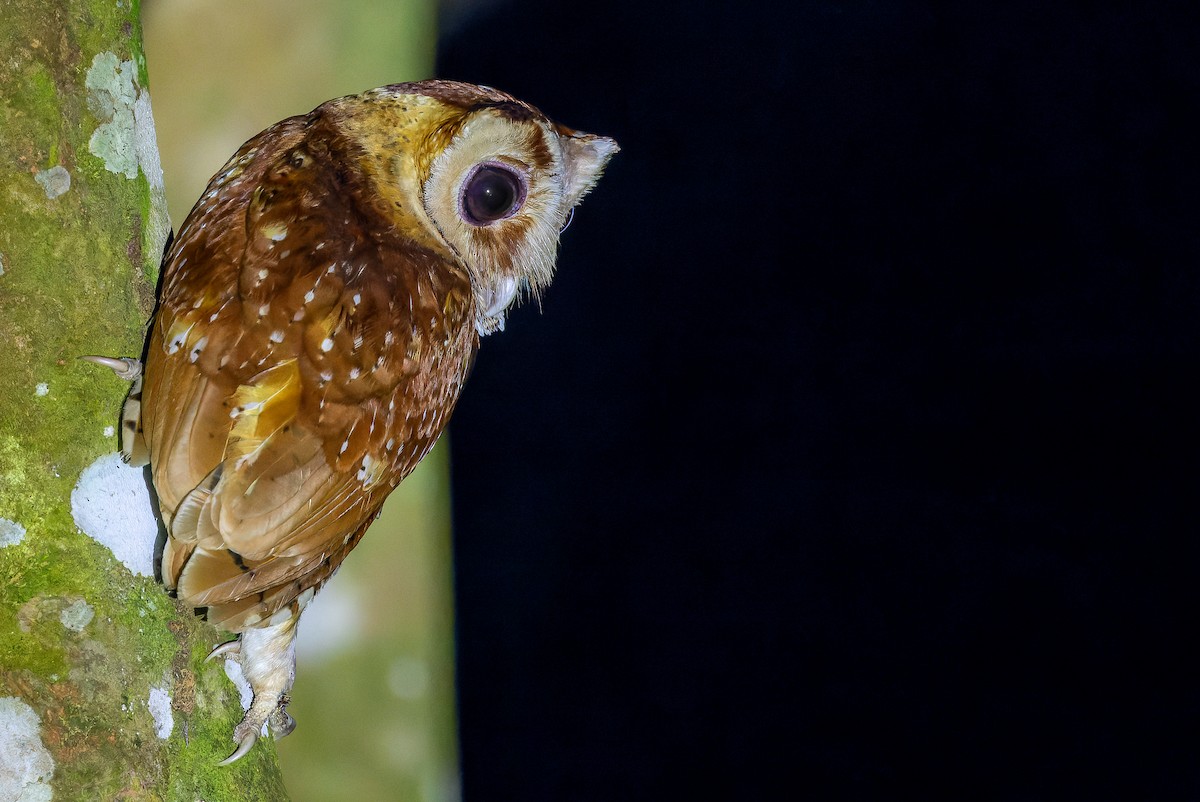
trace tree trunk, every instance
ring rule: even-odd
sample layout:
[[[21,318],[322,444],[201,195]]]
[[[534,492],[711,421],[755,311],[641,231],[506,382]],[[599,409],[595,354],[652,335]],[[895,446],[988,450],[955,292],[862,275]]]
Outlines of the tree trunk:
[[[233,766],[215,766],[232,748],[230,733],[243,714],[238,692],[218,663],[202,661],[221,635],[167,597],[154,580],[151,564],[155,525],[141,470],[128,468],[115,456],[120,406],[128,385],[106,370],[76,358],[83,354],[140,355],[160,257],[168,228],[148,93],[137,0],[0,0],[0,800],[92,799],[273,800],[286,798],[270,738]]]

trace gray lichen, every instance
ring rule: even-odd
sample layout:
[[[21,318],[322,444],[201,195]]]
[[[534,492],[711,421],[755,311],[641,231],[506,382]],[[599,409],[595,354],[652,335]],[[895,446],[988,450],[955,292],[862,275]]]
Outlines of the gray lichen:
[[[39,717],[34,709],[18,697],[0,697],[0,799],[24,802],[47,802],[53,798],[53,791],[49,783],[54,773],[54,762],[41,738]]]
[[[0,548],[18,544],[24,539],[26,532],[26,528],[19,523],[6,518],[0,518]]]
[[[85,85],[88,91],[88,107],[101,123],[89,139],[89,151],[103,160],[108,171],[122,174],[131,179],[137,178],[139,165],[136,121],[134,107],[138,99],[136,80],[136,68],[132,60],[120,61],[113,52],[102,52],[95,56],[86,76]],[[161,167],[158,180],[161,184]]]
[[[71,187],[71,177],[69,171],[59,164],[50,169],[38,172],[35,176],[35,180],[41,185],[48,199],[55,199],[66,193]]]
[[[84,599],[77,599],[60,613],[60,621],[65,628],[77,633],[81,632],[92,620],[95,614],[94,610]]]

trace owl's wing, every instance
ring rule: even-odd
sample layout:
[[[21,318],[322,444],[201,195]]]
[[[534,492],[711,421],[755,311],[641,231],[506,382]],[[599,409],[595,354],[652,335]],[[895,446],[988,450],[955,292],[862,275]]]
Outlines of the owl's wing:
[[[143,427],[168,536],[162,560],[163,581],[191,606],[207,607],[210,620],[232,631],[252,626],[301,604],[331,575],[374,518],[387,493],[411,471],[437,439],[464,382],[476,347],[469,282],[464,273],[431,254],[384,235],[356,197],[364,190],[323,142],[313,138],[301,119],[280,124],[247,144],[215,179],[183,227],[166,261],[163,289],[148,352],[143,400]]]

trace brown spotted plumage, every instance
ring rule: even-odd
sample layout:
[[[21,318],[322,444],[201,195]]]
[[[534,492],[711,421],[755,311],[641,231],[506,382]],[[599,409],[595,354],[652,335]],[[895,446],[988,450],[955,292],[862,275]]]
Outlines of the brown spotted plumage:
[[[356,544],[388,495],[434,445],[459,397],[482,335],[503,328],[505,312],[521,291],[536,295],[551,281],[559,230],[617,148],[613,141],[557,126],[532,107],[493,89],[451,82],[431,81],[391,86],[325,103],[308,115],[284,120],[248,141],[213,180],[182,226],[164,259],[161,295],[148,344],[141,400],[141,427],[168,536],[161,564],[164,584],[222,628],[242,634],[239,657],[256,701],[235,733],[238,756],[250,747],[266,719],[285,733],[291,725],[280,704],[292,682],[292,643],[298,614]]]

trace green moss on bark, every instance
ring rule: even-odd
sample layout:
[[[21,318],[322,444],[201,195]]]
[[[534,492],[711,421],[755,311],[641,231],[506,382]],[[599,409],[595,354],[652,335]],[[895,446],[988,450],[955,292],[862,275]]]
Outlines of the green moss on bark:
[[[88,146],[104,115],[88,101],[87,72],[98,54],[134,65],[139,99],[147,85],[137,2],[45,0],[8,0],[0,17],[0,255],[0,437],[0,516],[25,530],[19,542],[0,547],[0,697],[17,697],[37,713],[41,740],[56,764],[50,785],[61,799],[286,799],[270,739],[233,767],[215,766],[232,748],[230,733],[242,714],[237,693],[218,663],[205,664],[202,657],[222,637],[172,601],[152,579],[131,574],[110,551],[79,531],[71,515],[71,493],[83,468],[118,446],[114,433],[127,383],[77,357],[84,354],[140,355],[165,222],[161,191],[139,168],[134,178],[111,170]],[[159,738],[150,704],[150,688],[167,687],[174,725],[167,739]],[[36,174],[59,166],[70,175],[70,189],[51,199]]]

